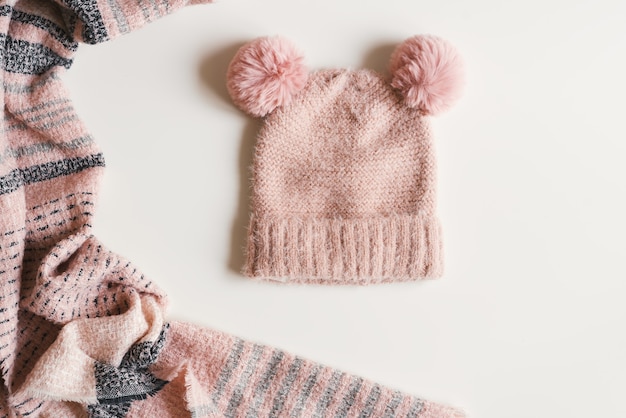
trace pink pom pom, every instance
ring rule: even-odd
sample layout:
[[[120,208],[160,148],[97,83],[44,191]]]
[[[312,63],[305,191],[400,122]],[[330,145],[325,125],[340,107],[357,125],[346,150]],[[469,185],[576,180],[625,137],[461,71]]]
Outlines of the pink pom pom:
[[[254,116],[264,116],[280,106],[288,104],[293,96],[303,88],[309,74],[303,63],[303,57],[297,50],[292,43],[281,37],[266,37],[256,39],[240,48],[230,64],[227,76],[227,86],[234,103],[243,110]]]
[[[418,35],[406,40],[397,47],[392,55],[390,63],[390,69],[392,76],[392,86],[401,92],[408,106],[422,110],[424,113],[434,115],[446,110],[450,107],[460,98],[463,85],[463,64],[461,58],[453,46],[441,38],[427,35]]]

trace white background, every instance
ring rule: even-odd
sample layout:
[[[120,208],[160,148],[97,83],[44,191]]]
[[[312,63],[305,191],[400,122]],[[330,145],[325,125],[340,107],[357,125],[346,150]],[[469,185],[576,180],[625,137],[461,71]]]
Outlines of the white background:
[[[617,0],[497,2],[493,1],[223,0],[215,4],[188,8],[118,40],[97,46],[82,46],[67,80],[77,108],[105,152],[108,164],[95,225],[97,234],[107,246],[130,259],[162,286],[171,298],[170,318],[189,321],[279,347],[420,396],[464,408],[472,418],[546,417],[626,417],[626,221],[626,117],[626,2]],[[248,211],[248,169],[258,123],[235,109],[225,90],[225,71],[238,46],[254,37],[280,34],[293,40],[306,55],[309,67],[367,67],[384,72],[393,46],[416,33],[435,33],[453,42],[466,58],[468,83],[463,100],[449,112],[434,120],[439,168],[439,211],[445,234],[446,274],[441,280],[363,288],[278,285],[251,281],[240,276]]]

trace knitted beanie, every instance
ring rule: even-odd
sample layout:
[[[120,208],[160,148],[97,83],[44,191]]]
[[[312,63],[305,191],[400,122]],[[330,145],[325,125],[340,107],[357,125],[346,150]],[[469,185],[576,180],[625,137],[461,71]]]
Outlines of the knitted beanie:
[[[398,45],[391,58],[391,81],[371,70],[329,69],[308,74],[300,54],[291,43],[281,38],[259,38],[242,47],[231,62],[228,75],[228,88],[234,102],[243,110],[254,116],[265,117],[257,140],[253,166],[253,189],[245,273],[254,278],[293,282],[333,284],[367,284],[439,277],[442,273],[442,245],[440,227],[435,210],[436,173],[432,136],[427,116],[436,114],[450,107],[458,98],[462,82],[462,60],[447,42],[432,36],[415,36]]]

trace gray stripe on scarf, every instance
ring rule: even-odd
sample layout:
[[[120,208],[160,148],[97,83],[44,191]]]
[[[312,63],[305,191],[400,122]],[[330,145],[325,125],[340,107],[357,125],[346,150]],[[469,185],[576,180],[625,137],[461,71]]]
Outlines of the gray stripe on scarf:
[[[47,84],[52,81],[61,80],[55,72],[50,72],[43,75],[34,83],[30,85],[17,84],[13,83],[12,84],[4,83],[3,85],[5,93],[18,94],[31,94],[37,89]]]
[[[393,396],[389,403],[387,405],[385,409],[384,417],[382,418],[391,418],[395,417],[395,412],[398,407],[400,404],[403,396],[401,392],[397,391],[395,391]]]
[[[418,415],[423,409],[424,404],[422,400],[415,398],[411,407],[407,415],[407,418],[416,418]]]
[[[372,388],[368,397],[365,405],[359,417],[360,418],[369,418],[371,415],[380,397],[381,389],[379,385],[375,384]]]
[[[108,0],[109,5],[114,15],[116,22],[121,33],[126,33],[130,32],[130,28],[128,22],[117,1],[115,0]]]
[[[337,418],[341,418],[346,417],[349,411],[353,405],[359,392],[361,388],[363,383],[363,379],[359,377],[353,377],[349,387],[347,395],[343,398],[340,406],[335,416]]]
[[[331,402],[338,388],[339,383],[345,374],[345,373],[338,371],[334,371],[324,392],[317,405],[315,413],[313,418],[321,418],[325,416],[326,410]]]
[[[94,138],[88,135],[87,136],[76,138],[67,142],[55,142],[49,141],[37,143],[32,145],[13,148],[6,148],[4,152],[0,152],[0,164],[7,158],[20,158],[25,156],[29,156],[46,153],[56,150],[75,150],[81,148],[94,142]]]
[[[302,389],[292,411],[291,416],[293,418],[300,416],[300,413],[304,407],[306,401],[309,397],[315,384],[322,369],[322,366],[316,365],[309,376]]]
[[[302,358],[296,358],[288,370],[287,374],[283,380],[281,387],[275,397],[272,409],[270,416],[277,416],[279,415],[292,388],[295,380],[296,379],[303,362]]]
[[[250,378],[257,366],[257,364],[264,350],[263,346],[256,344],[253,347],[251,358],[247,364],[237,384],[229,401],[225,416],[229,418],[234,417],[243,398],[243,394]]]
[[[214,386],[213,397],[214,402],[217,404],[219,399],[229,380],[233,371],[239,363],[244,346],[244,341],[238,338],[237,338],[233,348],[232,349],[227,360],[226,364],[222,370],[219,377]]]
[[[268,368],[257,386],[254,394],[252,403],[246,415],[247,418],[252,418],[256,417],[259,408],[263,402],[265,394],[276,375],[278,367],[284,356],[284,352],[276,350],[274,353],[268,364]]]

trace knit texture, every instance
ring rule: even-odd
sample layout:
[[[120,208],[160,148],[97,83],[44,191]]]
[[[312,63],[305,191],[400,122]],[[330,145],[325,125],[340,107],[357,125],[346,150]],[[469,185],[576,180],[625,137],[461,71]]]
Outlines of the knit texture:
[[[267,117],[258,137],[254,158],[252,206],[246,274],[256,278],[292,282],[334,284],[365,284],[439,277],[442,273],[441,232],[435,209],[435,161],[432,137],[427,120],[420,111],[407,107],[383,76],[369,70],[324,70],[311,74],[306,86],[287,106],[281,107]]]
[[[186,1],[108,0],[14,0],[0,4],[0,52],[3,118],[0,127],[0,418],[33,417],[63,418],[68,417],[112,418],[133,417],[209,417],[382,416],[456,417],[457,412],[275,350],[214,331],[165,320],[167,301],[165,294],[128,261],[103,246],[90,232],[99,179],[104,166],[103,155],[75,112],[60,77],[71,64],[78,42],[94,43],[112,39],[185,5]]]

